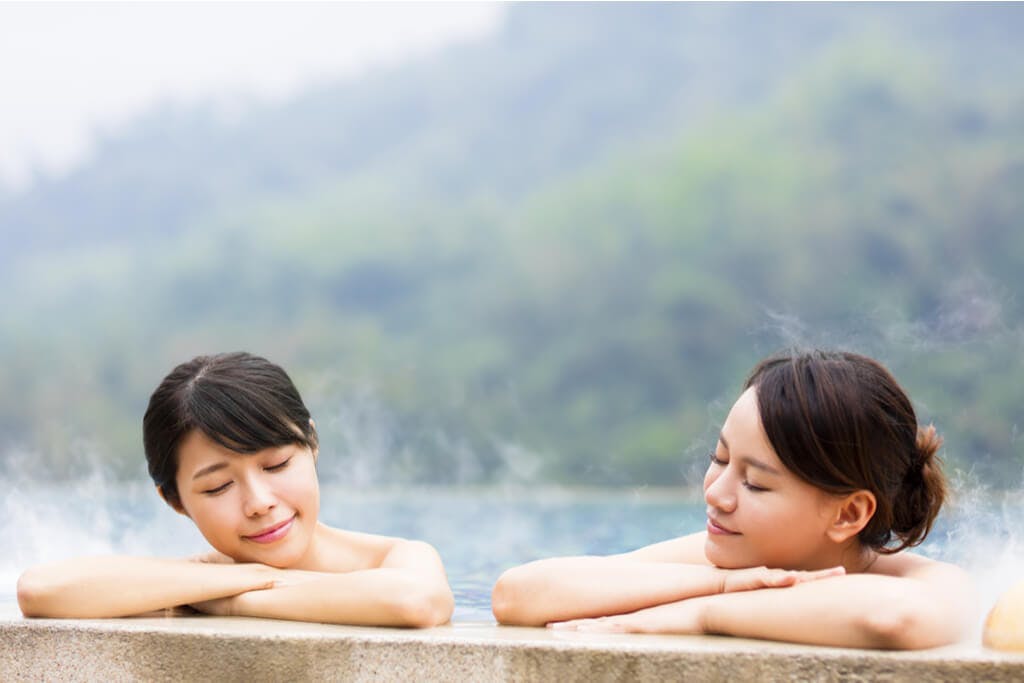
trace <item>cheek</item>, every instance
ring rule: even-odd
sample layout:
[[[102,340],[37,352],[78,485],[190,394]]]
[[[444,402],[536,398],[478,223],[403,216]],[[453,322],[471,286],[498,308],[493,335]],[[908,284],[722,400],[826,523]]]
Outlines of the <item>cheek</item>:
[[[213,548],[230,556],[234,556],[236,539],[239,531],[239,527],[243,522],[243,516],[240,512],[240,503],[231,496],[226,494],[213,499],[205,500],[195,504],[191,518],[197,529]]]
[[[195,499],[191,507],[193,511],[192,519],[201,530],[209,529],[216,530],[223,528],[234,516],[231,512],[241,508],[233,489],[213,498],[201,497]]]
[[[806,506],[793,503],[780,497],[773,500],[751,496],[747,501],[747,509],[751,516],[758,521],[756,537],[766,553],[774,555],[781,553],[787,555],[804,546],[808,539],[815,535],[818,528],[814,512]]]
[[[303,503],[312,504],[319,500],[319,490],[318,481],[314,467],[311,462],[289,473],[288,477],[281,481],[282,490],[292,497],[295,504]]]

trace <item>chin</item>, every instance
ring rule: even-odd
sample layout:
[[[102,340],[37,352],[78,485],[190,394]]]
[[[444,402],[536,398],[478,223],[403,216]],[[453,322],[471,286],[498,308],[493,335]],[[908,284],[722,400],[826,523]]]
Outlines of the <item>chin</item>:
[[[756,566],[737,557],[735,553],[728,553],[718,546],[709,538],[705,543],[705,555],[709,562],[716,567],[723,569],[741,569]]]

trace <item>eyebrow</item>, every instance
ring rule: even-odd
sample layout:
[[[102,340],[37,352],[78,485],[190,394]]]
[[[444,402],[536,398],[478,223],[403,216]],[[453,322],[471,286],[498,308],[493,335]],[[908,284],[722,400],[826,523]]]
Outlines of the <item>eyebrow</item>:
[[[228,463],[222,461],[203,468],[195,473],[192,478],[193,481],[199,478],[219,470],[227,467]]]
[[[738,460],[751,467],[773,474],[778,475],[782,474],[778,469],[762,461],[745,454],[744,456],[737,456]],[[728,443],[725,438],[723,433],[719,433],[719,440],[728,452],[730,449]]]

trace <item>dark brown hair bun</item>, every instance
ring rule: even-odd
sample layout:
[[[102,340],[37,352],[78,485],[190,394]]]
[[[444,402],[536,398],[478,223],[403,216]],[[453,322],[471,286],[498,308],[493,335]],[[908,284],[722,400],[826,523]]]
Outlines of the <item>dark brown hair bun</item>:
[[[822,489],[839,495],[867,489],[876,497],[876,511],[859,536],[863,544],[887,554],[921,543],[929,532],[946,496],[946,482],[937,453],[943,441],[932,424],[920,429],[911,400],[893,376],[878,361],[850,352],[812,350],[783,352],[764,360],[753,370],[744,387],[755,387],[762,423],[771,444],[784,465],[802,479]]]

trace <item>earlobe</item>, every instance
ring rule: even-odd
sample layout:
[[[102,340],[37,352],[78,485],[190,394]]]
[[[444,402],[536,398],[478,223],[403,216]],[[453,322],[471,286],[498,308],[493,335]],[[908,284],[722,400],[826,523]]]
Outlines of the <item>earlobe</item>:
[[[836,543],[843,543],[855,536],[869,523],[876,510],[876,500],[874,494],[866,490],[860,490],[849,494],[840,500],[833,520],[827,532],[828,536]]]

